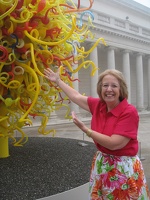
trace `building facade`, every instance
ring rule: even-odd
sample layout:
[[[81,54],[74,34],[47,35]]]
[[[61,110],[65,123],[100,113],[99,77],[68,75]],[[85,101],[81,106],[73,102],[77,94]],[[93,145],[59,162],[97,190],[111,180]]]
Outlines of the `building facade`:
[[[139,112],[144,111],[150,110],[150,8],[141,5],[132,0],[94,0],[93,6],[91,10],[94,16],[93,26],[90,29],[95,36],[94,40],[87,39],[84,45],[86,49],[90,49],[96,40],[101,37],[105,39],[107,46],[105,46],[101,43],[92,51],[88,59],[92,60],[99,69],[96,71],[94,76],[90,76],[90,68],[86,69],[83,68],[73,76],[81,81],[79,82],[74,82],[74,88],[81,93],[85,93],[86,95],[96,97],[97,95],[96,90],[96,86],[99,74],[106,69],[116,69],[122,71],[126,79],[128,86],[129,96],[128,101],[132,104],[137,108]],[[70,108],[81,115],[81,117],[86,117],[89,115],[77,106],[72,103],[68,104]],[[58,111],[54,113],[59,117],[63,117],[67,109],[63,108]],[[81,0],[82,6],[87,7],[90,1]],[[86,15],[84,19],[86,21]]]

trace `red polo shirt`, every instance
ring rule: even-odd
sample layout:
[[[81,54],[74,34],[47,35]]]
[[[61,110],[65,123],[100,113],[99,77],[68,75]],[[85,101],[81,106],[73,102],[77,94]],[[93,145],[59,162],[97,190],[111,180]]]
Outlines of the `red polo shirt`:
[[[134,106],[128,103],[126,99],[119,103],[118,106],[113,109],[109,112],[107,112],[106,105],[106,103],[101,101],[99,98],[96,98],[88,97],[88,103],[92,116],[91,125],[91,129],[106,135],[110,136],[114,134],[116,134],[124,136],[130,138],[130,140],[126,146],[121,149],[115,150],[110,150],[102,146],[95,141],[94,141],[97,147],[101,152],[113,155],[120,156],[134,156],[137,154],[138,150],[138,145],[137,136],[139,120],[138,112]]]

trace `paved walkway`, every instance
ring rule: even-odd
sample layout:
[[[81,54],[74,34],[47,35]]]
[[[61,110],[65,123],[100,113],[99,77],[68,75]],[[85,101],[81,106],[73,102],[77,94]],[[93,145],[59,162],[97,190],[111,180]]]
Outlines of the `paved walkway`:
[[[141,159],[143,164],[144,170],[149,188],[150,190],[150,114],[146,114],[148,115],[140,115],[139,133],[139,141],[141,144]],[[139,154],[140,156],[140,151]]]
[[[144,170],[149,187],[150,189],[150,113],[140,113],[139,136],[138,134],[138,136],[140,144],[141,149],[140,147],[139,155],[142,161]],[[82,140],[85,144],[87,140],[92,142],[92,139],[83,134],[80,129],[79,129],[70,121],[65,120],[61,121],[57,119],[52,119],[47,127],[47,128],[54,129],[56,130],[56,134],[55,137],[70,138]],[[35,130],[35,127],[30,127],[29,129],[27,128],[26,127],[25,131],[28,135],[29,136],[36,136],[43,137],[43,135],[38,135]],[[90,120],[88,119],[84,121],[90,128]],[[51,134],[49,134],[48,137],[51,137]],[[33,130],[34,128],[34,132]]]

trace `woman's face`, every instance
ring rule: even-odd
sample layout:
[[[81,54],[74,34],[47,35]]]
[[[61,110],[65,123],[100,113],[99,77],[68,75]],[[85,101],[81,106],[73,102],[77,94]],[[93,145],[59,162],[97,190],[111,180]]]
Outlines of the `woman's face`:
[[[115,105],[115,104],[119,103],[120,89],[120,85],[118,79],[112,75],[108,75],[104,76],[104,77],[102,81],[102,96],[103,100],[107,103],[105,104],[111,104]]]

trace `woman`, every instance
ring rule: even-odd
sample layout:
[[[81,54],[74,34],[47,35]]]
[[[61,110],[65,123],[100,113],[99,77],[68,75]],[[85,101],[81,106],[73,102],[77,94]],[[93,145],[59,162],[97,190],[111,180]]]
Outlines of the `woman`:
[[[91,129],[90,129],[81,121],[77,118],[74,112],[72,113],[73,121],[80,129],[93,139],[98,150],[93,160],[91,169],[89,193],[89,200],[105,200],[109,199],[114,200],[127,200],[131,199],[142,200],[148,200],[148,188],[140,159],[137,155],[138,151],[138,143],[137,136],[139,121],[138,113],[135,107],[127,102],[128,95],[127,86],[123,76],[121,72],[117,70],[107,70],[100,74],[97,85],[97,92],[100,98],[94,98],[81,95],[80,93],[69,86],[62,81],[59,76],[59,72],[55,73],[51,69],[46,69],[44,73],[47,79],[56,83],[70,99],[73,102],[92,114]]]

